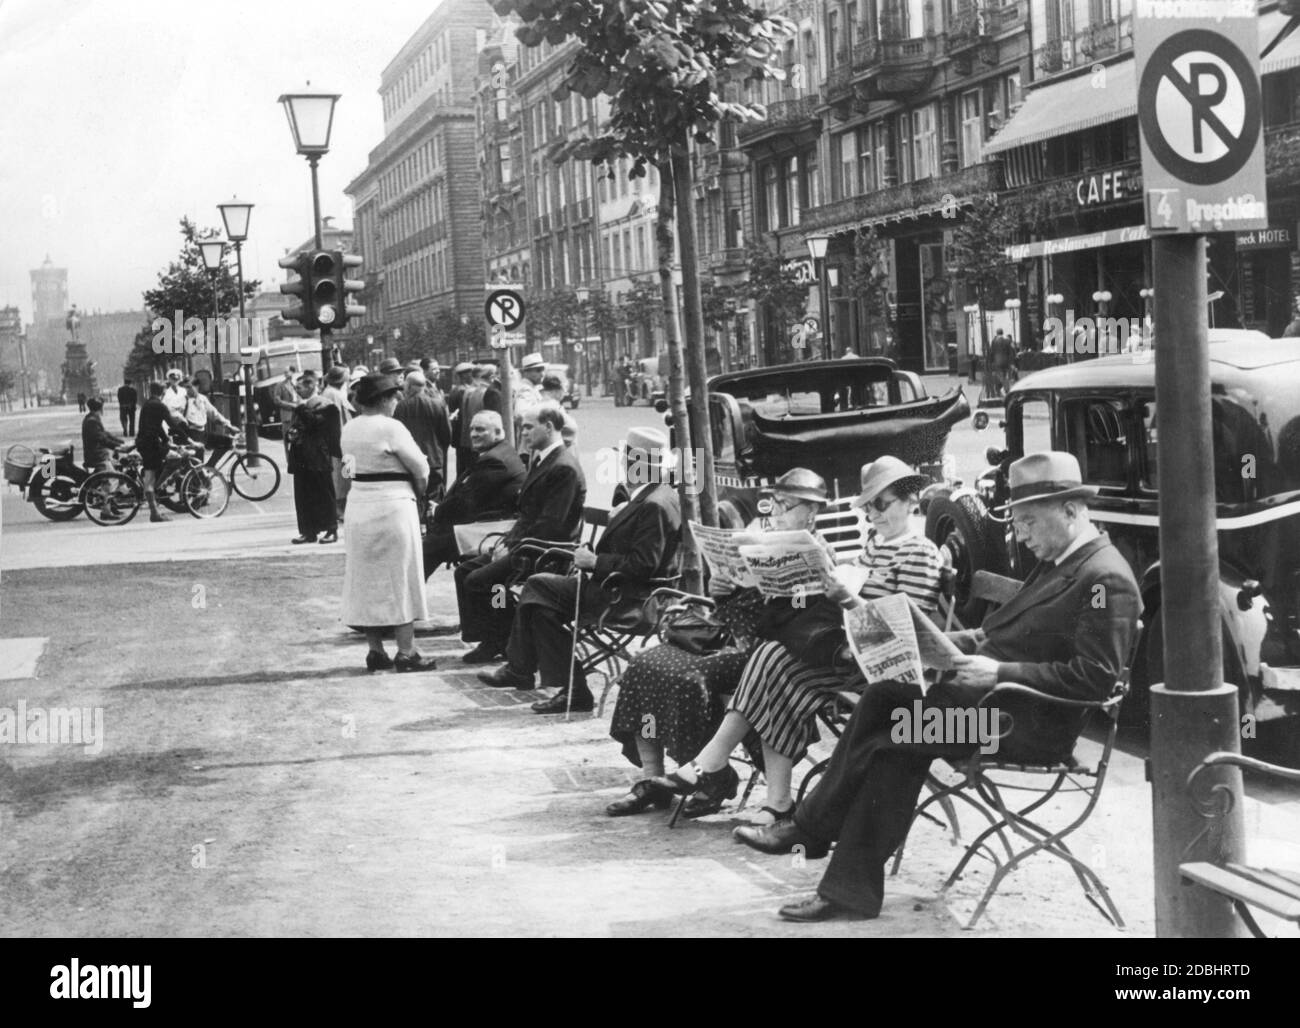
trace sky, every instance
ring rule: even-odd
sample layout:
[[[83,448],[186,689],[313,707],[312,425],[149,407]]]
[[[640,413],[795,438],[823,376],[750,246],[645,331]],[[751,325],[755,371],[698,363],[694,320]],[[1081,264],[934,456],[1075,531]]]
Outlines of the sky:
[[[142,295],[182,247],[178,221],[186,215],[202,226],[222,228],[216,204],[233,197],[255,204],[243,253],[245,279],[259,278],[272,288],[284,278],[276,259],[312,234],[311,176],[306,160],[296,154],[279,95],[310,84],[340,94],[329,151],[319,165],[322,214],[350,227],[352,206],[342,189],[365,168],[369,152],[382,140],[382,109],[377,91],[383,69],[435,8],[439,0],[373,0],[368,4],[330,0],[217,0],[188,6],[169,0],[0,0],[0,227],[0,306],[18,305],[26,323],[31,317],[30,271],[46,260],[68,269],[69,301],[85,311],[143,309]]]

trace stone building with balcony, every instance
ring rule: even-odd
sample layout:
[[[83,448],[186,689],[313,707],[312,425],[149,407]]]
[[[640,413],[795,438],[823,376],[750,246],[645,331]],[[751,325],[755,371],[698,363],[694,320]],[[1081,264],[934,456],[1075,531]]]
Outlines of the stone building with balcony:
[[[449,312],[469,314],[480,311],[484,293],[484,262],[475,102],[479,55],[496,17],[484,0],[444,0],[409,39],[383,71],[379,91],[383,102],[384,138],[371,152],[367,166],[345,190],[361,213],[366,245],[374,245],[376,259],[363,265],[369,289],[382,289],[381,305],[386,326],[435,323]],[[435,343],[436,357],[445,363],[455,360],[454,340],[444,347]]]
[[[821,79],[808,96],[787,97],[777,112],[787,126],[783,139],[752,134],[755,235],[773,240],[788,261],[807,263],[811,305],[824,331],[808,355],[887,354],[915,371],[947,371],[951,354],[965,352],[964,286],[948,273],[952,234],[968,205],[1002,188],[1001,169],[984,151],[987,141],[1019,103],[1030,60],[1028,2],[983,3],[972,0],[827,0],[811,7],[812,26],[795,19],[814,43],[820,37],[822,62],[807,61]],[[873,262],[888,282],[881,302],[875,304],[852,285],[855,267],[867,259],[858,238],[870,232]],[[806,241],[811,237],[825,237],[828,310],[823,311]],[[764,325],[769,360],[790,352]]]
[[[530,226],[527,202],[522,118],[515,83],[518,73],[518,43],[513,34],[513,22],[506,20],[492,32],[479,56],[476,107],[486,283],[521,285],[530,279]]]
[[[1143,211],[1131,0],[1031,0],[1032,81],[1021,109],[985,147],[1002,161],[1006,201],[1055,196],[1054,214],[1046,228],[1012,251],[1018,263],[1020,314],[1016,328],[1023,345],[1035,346],[1045,318],[1105,316],[1141,322],[1150,312],[1151,248]],[[1222,327],[1251,327],[1279,336],[1288,323],[1300,280],[1300,258],[1295,249],[1300,209],[1300,32],[1285,33],[1290,17],[1276,3],[1261,3],[1259,25],[1270,230],[1208,233],[1210,323]]]

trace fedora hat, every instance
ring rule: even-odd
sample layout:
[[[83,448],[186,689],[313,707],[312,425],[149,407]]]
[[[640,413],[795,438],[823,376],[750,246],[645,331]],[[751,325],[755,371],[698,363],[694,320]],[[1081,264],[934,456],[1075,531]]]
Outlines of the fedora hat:
[[[473,372],[475,369],[475,365],[469,362],[461,362],[456,364],[453,370],[453,375],[460,375],[467,372]]]
[[[1048,451],[1026,455],[1011,464],[1009,470],[1010,499],[999,510],[1006,510],[1024,503],[1047,500],[1064,500],[1096,497],[1099,487],[1083,484],[1079,463],[1072,454],[1058,451]]]
[[[830,498],[825,480],[814,472],[804,468],[795,468],[780,475],[766,491],[773,493],[778,493],[821,504],[826,504]]]
[[[395,376],[378,372],[364,376],[358,384],[355,398],[357,403],[363,405],[371,405],[386,395],[402,391],[402,385]]]
[[[401,363],[395,358],[389,357],[383,359],[380,364],[378,369],[378,373],[383,374],[399,374],[403,369]]]
[[[528,370],[536,368],[545,369],[545,362],[541,354],[534,352],[524,356],[521,365],[521,370]]]
[[[882,491],[891,486],[897,486],[897,492],[908,494],[922,490],[930,481],[926,476],[918,474],[911,466],[898,458],[891,456],[884,456],[862,468],[860,495],[852,502],[851,507],[866,508]]]
[[[672,462],[669,450],[669,439],[665,433],[654,428],[642,427],[635,427],[628,430],[625,440],[625,446],[628,451],[637,450],[647,454],[650,463],[662,466]]]
[[[328,385],[335,387],[343,386],[348,380],[348,369],[343,365],[333,365],[326,374],[325,379]]]

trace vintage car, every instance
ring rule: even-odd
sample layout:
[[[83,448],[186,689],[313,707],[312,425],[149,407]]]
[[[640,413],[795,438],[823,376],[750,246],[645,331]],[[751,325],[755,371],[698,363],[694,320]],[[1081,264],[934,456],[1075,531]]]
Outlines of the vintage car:
[[[1005,448],[990,447],[985,455],[990,465],[971,490],[934,489],[927,507],[927,535],[948,550],[958,571],[958,614],[970,623],[981,614],[967,598],[971,575],[982,568],[1023,578],[1033,566],[1034,557],[1016,543],[1008,520],[993,513],[1008,498],[1008,465],[1024,454],[1055,448],[1077,456],[1086,482],[1101,489],[1089,510],[1130,564],[1143,592],[1145,628],[1133,674],[1134,695],[1125,712],[1131,720],[1146,720],[1146,688],[1163,680],[1161,588],[1159,575],[1157,469],[1159,430],[1152,354],[1148,353],[1120,355],[1040,371],[1022,379],[1008,393],[1005,417]],[[1255,332],[1210,330],[1211,397],[1225,680],[1241,689],[1241,711],[1262,721],[1300,713],[1300,431],[1300,342],[1272,339]],[[987,426],[987,413],[975,415],[976,428]]]
[[[883,357],[816,361],[741,371],[716,376],[709,380],[709,415],[719,499],[719,520],[724,527],[741,527],[757,514],[761,489],[790,468],[807,467],[825,478],[837,502],[832,509],[842,514],[859,491],[861,465],[884,455],[898,456],[935,480],[951,479],[952,462],[945,468],[944,448],[952,427],[969,416],[971,409],[962,389],[956,386],[941,397],[928,397],[920,377]]]

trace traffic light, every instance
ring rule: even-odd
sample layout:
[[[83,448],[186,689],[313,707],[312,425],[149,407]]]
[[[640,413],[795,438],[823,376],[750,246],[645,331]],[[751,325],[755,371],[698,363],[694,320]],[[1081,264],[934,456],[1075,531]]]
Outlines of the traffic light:
[[[340,253],[341,262],[342,314],[340,326],[345,325],[350,318],[364,316],[366,308],[362,305],[353,302],[354,296],[365,288],[364,280],[346,278],[347,269],[358,268],[363,264],[363,258],[359,256]]]
[[[305,329],[313,330],[319,327],[310,297],[312,255],[308,253],[300,253],[280,258],[278,262],[279,266],[296,272],[297,278],[280,285],[280,292],[295,298],[298,302],[285,309],[280,316],[286,321],[298,321]]]
[[[318,251],[311,256],[310,273],[310,305],[318,327],[331,330],[342,325],[340,318],[340,301],[343,295],[342,284],[343,269],[341,260],[342,252]]]

